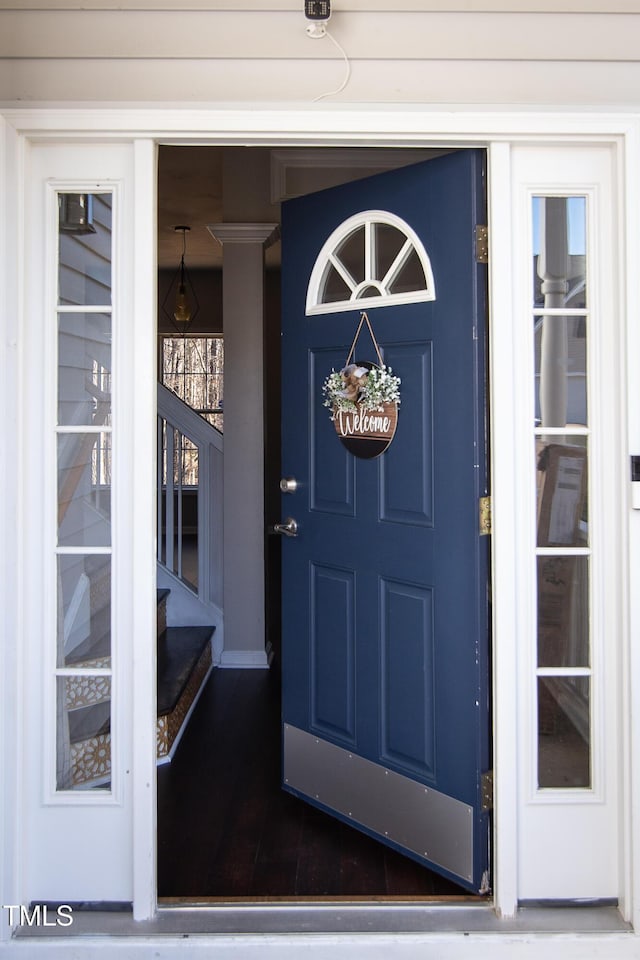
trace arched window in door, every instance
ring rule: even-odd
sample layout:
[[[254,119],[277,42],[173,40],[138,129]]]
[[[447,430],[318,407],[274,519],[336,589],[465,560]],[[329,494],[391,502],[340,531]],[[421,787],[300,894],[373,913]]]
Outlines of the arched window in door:
[[[421,241],[415,232],[404,220],[387,211],[371,210],[361,212],[345,220],[328,238],[320,251],[313,268],[307,292],[306,314],[335,312],[400,303],[435,300],[435,288],[429,257]]]

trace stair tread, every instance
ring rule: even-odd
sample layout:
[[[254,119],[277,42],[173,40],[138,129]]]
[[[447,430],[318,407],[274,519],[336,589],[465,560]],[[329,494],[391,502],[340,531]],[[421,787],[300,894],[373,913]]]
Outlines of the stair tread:
[[[215,626],[179,626],[177,627],[168,627],[158,639],[157,676],[157,715],[162,716],[172,712],[184,691],[192,672],[204,649],[214,633]]]
[[[157,715],[162,716],[172,712],[179,700],[199,659],[214,633],[215,626],[178,626],[168,627],[158,639],[157,660]],[[110,699],[102,702],[72,709],[68,713],[70,742],[76,743],[110,733]]]

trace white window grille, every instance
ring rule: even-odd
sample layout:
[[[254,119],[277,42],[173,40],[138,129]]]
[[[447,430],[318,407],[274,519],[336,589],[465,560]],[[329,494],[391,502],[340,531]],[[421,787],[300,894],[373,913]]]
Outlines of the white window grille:
[[[361,212],[347,219],[328,237],[315,262],[308,287],[306,309],[307,315],[377,307],[394,304],[435,300],[435,288],[429,256],[417,234],[404,220],[387,211],[370,210]]]

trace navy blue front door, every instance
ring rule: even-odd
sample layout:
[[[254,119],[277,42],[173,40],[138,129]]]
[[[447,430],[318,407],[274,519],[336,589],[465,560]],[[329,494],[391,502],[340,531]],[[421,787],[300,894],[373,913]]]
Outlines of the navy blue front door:
[[[296,519],[297,537],[283,537],[283,787],[475,891],[488,889],[489,819],[482,802],[482,776],[489,768],[488,547],[479,530],[479,499],[487,493],[484,351],[486,267],[475,261],[475,226],[484,221],[483,152],[470,149],[290,201],[283,208],[282,476],[296,478],[295,491],[282,494],[282,516]],[[402,380],[397,432],[387,451],[374,460],[355,457],[338,438],[321,393],[325,376],[344,365],[361,313],[359,300],[347,312],[305,313],[307,291],[314,264],[326,240],[346,220],[368,211],[386,211],[413,229],[430,257],[436,294],[433,301],[368,305],[367,312],[386,363]],[[363,334],[356,350],[357,361],[377,360],[370,338]],[[350,254],[354,276],[358,270],[358,252]]]

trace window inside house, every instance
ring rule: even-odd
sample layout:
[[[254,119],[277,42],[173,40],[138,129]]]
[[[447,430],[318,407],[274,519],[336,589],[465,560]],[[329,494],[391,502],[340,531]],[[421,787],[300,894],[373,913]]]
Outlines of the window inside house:
[[[182,337],[162,336],[159,353],[160,373],[160,382],[174,393],[218,430],[223,431],[224,346],[222,337],[189,336]]]

